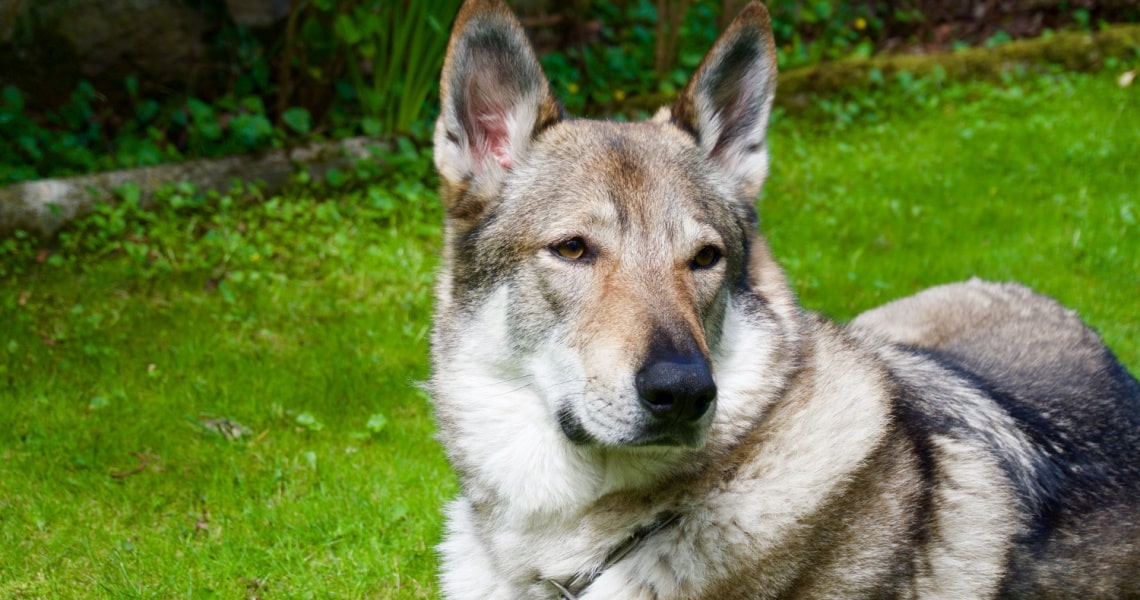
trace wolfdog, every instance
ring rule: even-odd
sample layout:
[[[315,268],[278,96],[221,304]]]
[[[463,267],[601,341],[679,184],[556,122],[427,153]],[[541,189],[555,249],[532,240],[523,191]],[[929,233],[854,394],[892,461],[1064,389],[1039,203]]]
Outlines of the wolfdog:
[[[558,104],[520,24],[502,0],[468,0],[457,16],[444,65],[434,145],[446,218],[433,333],[431,390],[441,443],[460,480],[461,495],[447,506],[440,585],[445,598],[623,600],[805,598],[1140,598],[1140,385],[1072,311],[1019,285],[971,281],[937,287],[868,312],[844,328],[800,308],[758,229],[754,202],[768,171],[766,129],[777,81],[769,14],[759,3],[748,4],[715,43],[676,102],[645,122],[620,123],[567,118]]]

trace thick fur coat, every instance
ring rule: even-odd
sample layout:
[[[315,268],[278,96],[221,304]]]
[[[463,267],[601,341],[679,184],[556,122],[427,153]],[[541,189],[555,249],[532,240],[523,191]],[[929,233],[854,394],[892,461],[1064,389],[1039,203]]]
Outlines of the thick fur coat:
[[[431,387],[441,439],[463,491],[448,507],[440,584],[446,599],[633,599],[1131,597],[1140,589],[1140,386],[1075,314],[1021,286],[973,281],[935,288],[866,313],[844,329],[800,308],[758,230],[753,202],[768,171],[765,131],[777,79],[768,13],[758,2],[747,6],[716,43],[676,103],[645,123],[616,123],[571,119],[562,114],[519,23],[500,0],[468,0],[457,17],[442,77],[442,111],[434,137],[447,217],[442,266],[438,276]]]

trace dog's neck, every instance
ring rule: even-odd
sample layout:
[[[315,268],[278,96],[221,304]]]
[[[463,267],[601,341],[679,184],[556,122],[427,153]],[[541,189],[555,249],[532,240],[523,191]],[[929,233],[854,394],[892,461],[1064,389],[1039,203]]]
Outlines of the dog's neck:
[[[663,513],[655,522],[648,526],[637,529],[619,545],[615,547],[606,555],[605,559],[600,565],[585,571],[580,571],[568,580],[562,581],[551,579],[544,580],[550,587],[557,591],[559,600],[577,600],[595,580],[599,578],[605,571],[644,544],[648,538],[673,524],[680,516],[676,513]]]

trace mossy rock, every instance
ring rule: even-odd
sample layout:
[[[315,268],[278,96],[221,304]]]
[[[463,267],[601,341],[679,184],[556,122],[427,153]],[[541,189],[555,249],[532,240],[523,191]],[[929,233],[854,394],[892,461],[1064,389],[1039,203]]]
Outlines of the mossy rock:
[[[117,190],[128,184],[138,185],[142,207],[148,208],[156,192],[164,185],[180,182],[189,182],[203,194],[211,191],[223,193],[230,189],[235,181],[260,182],[266,194],[274,194],[281,190],[298,170],[303,170],[316,179],[324,178],[331,170],[351,170],[360,160],[379,160],[392,149],[387,141],[364,137],[327,142],[316,142],[303,147],[273,149],[253,154],[204,159],[71,177],[28,181],[0,187],[0,240],[18,231],[25,231],[47,240],[68,222],[91,213],[98,204],[116,201]]]
[[[808,106],[813,95],[832,95],[843,91],[871,86],[876,79],[872,73],[887,79],[903,71],[916,76],[930,75],[939,70],[948,78],[960,80],[974,79],[997,80],[1005,73],[1017,69],[1031,69],[1053,65],[1072,71],[1089,72],[1100,70],[1108,57],[1127,58],[1140,57],[1140,25],[1113,25],[1096,33],[1080,32],[1067,32],[1035,39],[1015,41],[991,48],[972,48],[954,52],[919,55],[884,55],[867,58],[848,58],[780,73],[776,104],[792,111]],[[622,105],[623,112],[651,112],[672,101],[673,97],[663,94],[649,94],[631,99]]]
[[[924,55],[888,55],[869,58],[851,58],[822,64],[812,68],[792,70],[780,76],[780,93],[788,102],[801,95],[834,93],[844,89],[863,87],[870,83],[872,72],[876,71],[886,78],[902,71],[919,76],[931,74],[939,68],[949,77],[955,79],[997,79],[1004,73],[1016,68],[1031,68],[1042,65],[1058,65],[1068,70],[1085,72],[1099,70],[1107,57],[1128,57],[1140,54],[1140,25],[1114,26],[1096,33],[1069,32],[1041,38],[1011,42],[992,48],[973,48],[955,52]]]

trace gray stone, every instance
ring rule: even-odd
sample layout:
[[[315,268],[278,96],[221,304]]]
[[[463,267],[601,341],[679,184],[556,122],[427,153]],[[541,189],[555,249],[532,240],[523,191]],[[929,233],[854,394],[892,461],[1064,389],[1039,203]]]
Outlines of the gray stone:
[[[102,79],[120,85],[127,74],[137,74],[155,81],[180,82],[189,80],[207,57],[208,47],[203,38],[207,24],[195,4],[181,0],[0,0],[0,83],[16,83],[32,96],[58,97],[71,92],[77,78]]]
[[[271,26],[288,15],[290,8],[290,0],[226,0],[226,4],[231,17],[238,25],[254,28]]]

